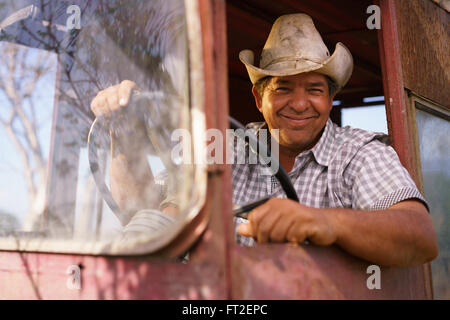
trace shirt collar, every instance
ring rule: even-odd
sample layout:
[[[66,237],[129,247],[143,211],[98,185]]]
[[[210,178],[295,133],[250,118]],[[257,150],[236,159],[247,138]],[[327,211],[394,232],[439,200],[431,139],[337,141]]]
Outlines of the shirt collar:
[[[334,125],[330,119],[328,119],[325,126],[320,139],[313,148],[306,151],[300,153],[297,157],[300,157],[308,153],[312,152],[316,160],[320,165],[324,166],[328,166],[330,161],[331,155],[331,148],[334,142]],[[255,130],[256,137],[259,137],[259,133],[261,129],[268,129],[267,125],[267,123],[263,122],[255,122],[247,125],[246,128],[250,128]],[[267,143],[270,149],[270,134],[269,130],[268,130]]]

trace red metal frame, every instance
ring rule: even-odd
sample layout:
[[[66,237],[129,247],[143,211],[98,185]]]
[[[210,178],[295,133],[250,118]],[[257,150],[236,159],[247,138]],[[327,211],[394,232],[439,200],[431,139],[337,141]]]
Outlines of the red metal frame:
[[[407,110],[405,97],[403,75],[399,47],[399,43],[396,19],[395,4],[393,0],[380,0],[379,5],[381,10],[382,24],[381,29],[378,33],[381,64],[382,68],[383,86],[385,94],[385,100],[389,134],[391,138],[393,147],[397,152],[402,163],[407,169],[415,175],[416,165],[414,158],[414,151],[410,132],[411,132],[407,115]]]
[[[409,172],[414,180],[419,186],[420,178],[420,168],[415,149],[414,130],[411,126],[409,111],[407,107],[408,103],[408,98],[404,88],[402,64],[400,55],[395,0],[379,0],[375,2],[380,6],[382,19],[381,29],[378,33],[381,64],[382,68],[383,86],[385,94],[386,111],[387,117],[389,134],[391,138],[393,147],[399,155],[400,160]],[[431,270],[429,262],[422,267],[423,278],[422,281],[426,298],[433,299],[432,289]]]

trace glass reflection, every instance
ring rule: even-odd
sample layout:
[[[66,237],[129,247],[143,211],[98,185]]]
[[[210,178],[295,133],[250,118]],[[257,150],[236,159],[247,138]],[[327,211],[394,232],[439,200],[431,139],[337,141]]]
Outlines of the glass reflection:
[[[180,213],[190,205],[194,175],[193,165],[174,164],[170,160],[170,133],[177,128],[189,128],[188,69],[184,4],[182,0],[132,1],[119,0],[97,1],[8,1],[0,0],[0,141],[3,150],[0,159],[0,231],[3,236],[47,237],[92,240],[118,238],[126,228],[136,230],[127,225],[137,211],[146,210],[140,217],[150,210],[158,215],[160,202],[169,194],[177,199]],[[99,128],[94,142],[97,170],[109,188],[110,146],[110,132],[121,136],[134,151],[136,158],[145,159],[145,167],[155,179],[153,189],[145,195],[144,204],[135,205],[133,212],[123,221],[108,206],[94,179],[89,161],[88,134],[95,117],[90,109],[90,103],[98,92],[124,80],[131,80],[139,85],[139,91],[152,97],[146,105],[110,119],[99,119]],[[79,10],[68,10],[68,6],[76,6]],[[139,128],[148,127],[140,135]],[[149,131],[154,138],[149,140]]]
[[[416,109],[416,117],[419,140],[420,153],[424,190],[426,198],[430,206],[431,215],[438,239],[439,253],[438,258],[431,262],[434,297],[440,299],[450,299],[450,288],[448,285],[450,282],[450,151],[449,147],[450,143],[450,122],[444,119],[424,111]]]

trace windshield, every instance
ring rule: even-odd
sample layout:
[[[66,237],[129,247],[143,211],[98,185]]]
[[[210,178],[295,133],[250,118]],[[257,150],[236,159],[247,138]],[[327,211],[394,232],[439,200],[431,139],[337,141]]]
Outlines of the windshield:
[[[24,239],[58,240],[60,244],[42,241],[31,246],[29,250],[58,251],[85,251],[119,253],[122,244],[129,251],[130,242],[148,243],[153,240],[157,245],[146,245],[147,251],[159,247],[175,234],[201,205],[205,182],[199,183],[200,168],[194,164],[178,161],[171,154],[174,144],[170,134],[177,129],[192,130],[190,73],[190,50],[186,8],[183,0],[124,1],[54,1],[50,0],[18,1],[0,0],[0,141],[2,149],[0,160],[0,236],[5,239],[15,239],[3,248],[24,248]],[[154,178],[154,186],[145,207],[138,207],[126,217],[106,199],[110,194],[111,132],[128,141],[133,141],[138,157],[146,159],[147,169]],[[129,108],[114,119],[96,119],[89,105],[99,92],[125,80],[133,81],[140,89],[136,92],[147,98],[139,107]],[[144,219],[161,215],[161,203],[169,196],[176,201],[179,213],[167,224],[156,228],[155,232],[134,232],[132,237],[124,235],[131,222],[135,227],[137,218]],[[145,127],[146,139],[134,139],[138,125]],[[71,247],[60,243],[80,243]],[[86,243],[92,243],[91,249],[86,249]]]

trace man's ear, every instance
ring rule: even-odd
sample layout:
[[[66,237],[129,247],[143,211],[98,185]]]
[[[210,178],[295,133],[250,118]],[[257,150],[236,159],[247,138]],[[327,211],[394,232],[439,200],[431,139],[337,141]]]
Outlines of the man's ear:
[[[259,111],[262,113],[262,98],[257,91],[254,85],[252,88],[252,93],[254,97],[256,105]]]
[[[333,102],[336,95],[336,93],[335,93],[331,96],[330,97],[330,104],[329,109],[331,110],[333,106]]]

